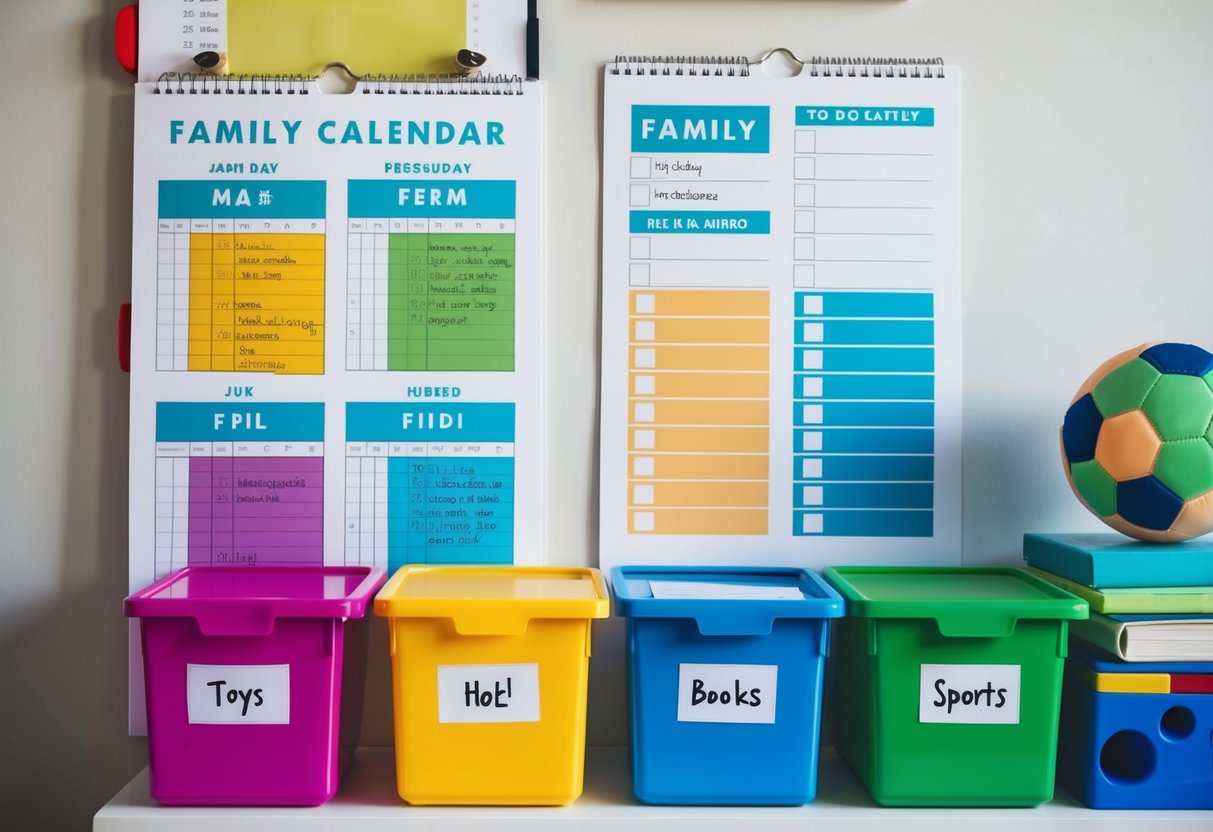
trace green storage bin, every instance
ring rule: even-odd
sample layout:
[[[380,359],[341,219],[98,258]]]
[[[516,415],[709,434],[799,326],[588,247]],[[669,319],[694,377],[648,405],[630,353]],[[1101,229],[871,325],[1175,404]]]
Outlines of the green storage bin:
[[[1068,620],[1088,617],[1088,603],[1017,568],[836,567],[824,570],[824,576],[847,601],[847,617],[838,621],[831,661],[833,739],[838,750],[879,804],[906,806],[1036,806],[1053,796],[1059,709]]]

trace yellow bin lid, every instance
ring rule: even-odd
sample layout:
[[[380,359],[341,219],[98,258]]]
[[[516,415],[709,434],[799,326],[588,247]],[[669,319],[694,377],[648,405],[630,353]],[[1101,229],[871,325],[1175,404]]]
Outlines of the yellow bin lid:
[[[397,618],[450,618],[461,635],[503,635],[524,633],[531,619],[581,619],[604,618],[609,615],[609,598],[600,570],[587,567],[404,566],[397,570],[375,597],[374,612],[381,616]]]

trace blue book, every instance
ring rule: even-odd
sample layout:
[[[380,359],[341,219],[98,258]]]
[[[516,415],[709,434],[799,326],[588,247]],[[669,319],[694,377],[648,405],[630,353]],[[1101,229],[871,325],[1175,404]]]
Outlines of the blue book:
[[[1198,586],[1213,585],[1213,542],[1203,539],[1178,543],[1149,543],[1131,540],[1119,534],[1025,534],[1023,548],[1024,559],[1030,565],[1091,588],[1122,588]]]

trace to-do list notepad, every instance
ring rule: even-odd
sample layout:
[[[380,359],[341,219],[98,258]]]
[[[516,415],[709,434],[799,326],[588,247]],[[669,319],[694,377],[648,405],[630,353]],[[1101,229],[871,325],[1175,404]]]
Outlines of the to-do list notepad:
[[[942,65],[806,65],[797,78],[768,77],[759,66],[719,60],[704,63],[618,62],[607,66],[604,112],[601,565],[641,562],[783,563],[816,566],[839,563],[948,563],[960,560],[959,71]]]

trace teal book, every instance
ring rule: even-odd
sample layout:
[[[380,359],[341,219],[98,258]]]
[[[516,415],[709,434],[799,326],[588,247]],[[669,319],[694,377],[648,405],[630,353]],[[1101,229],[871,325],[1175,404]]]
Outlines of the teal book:
[[[1095,588],[1191,587],[1213,585],[1213,541],[1204,539],[1175,543],[1158,544],[1135,541],[1114,533],[1100,534],[1024,534],[1023,557],[1029,565],[1085,586]]]

